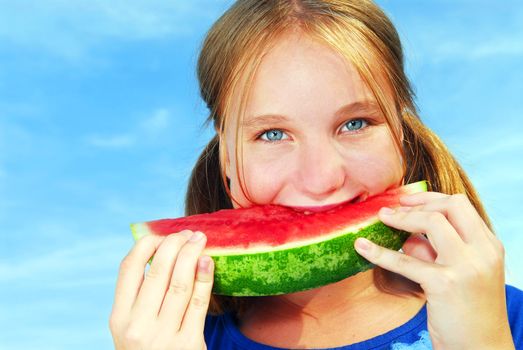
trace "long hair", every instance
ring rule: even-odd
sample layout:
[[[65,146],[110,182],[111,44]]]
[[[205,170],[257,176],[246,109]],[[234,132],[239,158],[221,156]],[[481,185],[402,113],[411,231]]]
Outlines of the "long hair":
[[[420,121],[414,100],[415,95],[404,70],[404,58],[399,36],[392,22],[378,6],[369,0],[239,0],[232,5],[214,24],[207,33],[200,52],[197,70],[201,95],[211,113],[205,123],[212,123],[217,133],[202,152],[191,174],[186,197],[186,215],[212,212],[220,209],[233,208],[229,183],[225,175],[226,143],[225,137],[227,128],[233,127],[238,137],[240,123],[256,71],[264,56],[277,41],[280,36],[291,31],[298,31],[334,50],[355,68],[376,99],[402,157],[405,183],[427,179],[429,190],[450,194],[465,193],[490,228],[490,222],[477,194],[464,171],[440,139]],[[384,292],[398,294],[418,294],[423,292],[417,283],[407,281],[401,276],[377,267],[373,271],[376,286]],[[230,297],[213,295],[209,311],[214,314],[230,311],[240,314],[246,310],[252,301],[249,297]],[[235,155],[239,165],[242,159],[241,146],[236,145]],[[233,110],[232,96],[239,96],[239,110]],[[238,113],[237,125],[230,125],[231,115]],[[402,289],[397,281],[402,280],[410,287]],[[240,171],[241,166],[237,166],[238,178],[242,179]],[[240,179],[241,190],[245,191]]]

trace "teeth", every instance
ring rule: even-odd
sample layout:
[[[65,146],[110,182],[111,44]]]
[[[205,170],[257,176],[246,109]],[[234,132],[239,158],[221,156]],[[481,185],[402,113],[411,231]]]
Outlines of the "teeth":
[[[364,193],[360,195],[359,195],[354,199],[350,202],[353,203],[357,203],[362,202],[366,200],[368,196],[368,193]]]

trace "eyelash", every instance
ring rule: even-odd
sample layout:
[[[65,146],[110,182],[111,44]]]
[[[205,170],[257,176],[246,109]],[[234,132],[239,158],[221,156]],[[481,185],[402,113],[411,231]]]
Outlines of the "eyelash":
[[[360,128],[361,129],[350,131],[350,133],[355,134],[361,133],[362,131],[363,130],[367,128],[373,124],[370,119],[364,118],[355,118],[345,122],[342,126],[342,128],[348,124],[348,123],[356,121],[362,121],[365,125]],[[264,140],[260,138],[265,134],[270,131],[280,131],[284,132],[284,130],[283,129],[273,128],[268,128],[261,131],[261,132],[256,135],[255,140],[258,140],[262,142],[269,143],[273,144],[278,143],[285,141],[286,140],[277,140],[273,141],[269,140]]]

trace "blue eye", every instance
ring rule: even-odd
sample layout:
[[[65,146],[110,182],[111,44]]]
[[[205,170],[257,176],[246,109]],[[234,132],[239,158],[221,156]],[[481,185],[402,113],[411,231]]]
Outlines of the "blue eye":
[[[266,140],[265,138],[264,141],[278,141],[282,140],[283,136],[283,132],[281,130],[275,129],[271,129],[273,130],[268,130],[262,133],[260,136],[263,139],[264,136],[266,136]]]
[[[366,120],[362,119],[354,119],[350,121],[349,121],[343,125],[346,126],[349,131],[356,131],[361,129],[367,126],[368,124],[368,122]]]

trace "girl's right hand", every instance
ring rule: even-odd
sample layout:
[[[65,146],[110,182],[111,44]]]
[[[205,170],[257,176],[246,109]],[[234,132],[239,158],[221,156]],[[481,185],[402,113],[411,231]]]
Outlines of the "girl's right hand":
[[[214,266],[212,259],[207,256],[200,256],[207,241],[204,233],[185,230],[178,233],[163,237],[148,235],[138,241],[123,260],[120,266],[113,307],[109,323],[116,349],[206,349],[203,333],[213,282]],[[154,258],[149,270],[144,274],[146,264],[154,254]]]

